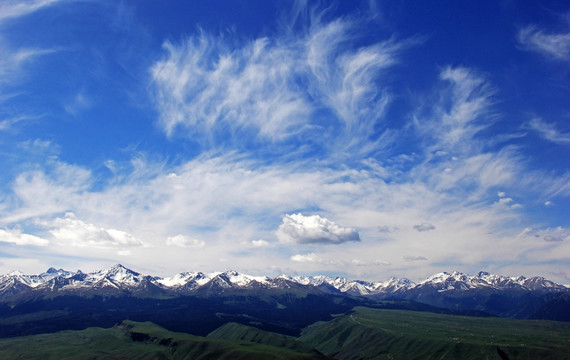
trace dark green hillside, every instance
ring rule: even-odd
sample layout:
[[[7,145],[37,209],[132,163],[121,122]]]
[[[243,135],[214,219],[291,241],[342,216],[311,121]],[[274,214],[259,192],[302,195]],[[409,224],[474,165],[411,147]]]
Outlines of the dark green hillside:
[[[565,293],[557,296],[539,308],[531,317],[533,319],[537,319],[554,320],[570,322],[570,293]]]
[[[60,360],[91,359],[120,360],[169,359],[175,360],[190,359],[230,359],[234,360],[259,359],[300,359],[327,359],[317,354],[309,354],[298,352],[288,349],[240,341],[233,341],[192,336],[188,334],[171,332],[152,323],[139,323],[127,321],[110,329],[92,328],[79,331],[70,331],[0,340],[0,359],[7,360],[16,359],[37,360],[56,359]]]
[[[562,322],[469,317],[400,310],[375,309],[358,307],[345,315],[338,315],[333,320],[315,323],[305,328],[301,336],[297,338],[261,330],[253,327],[235,323],[227,323],[205,337],[170,331],[152,323],[125,321],[111,328],[95,328],[5,339],[0,339],[0,359],[130,359],[324,359],[330,358],[339,359],[495,359],[570,359],[570,324]]]
[[[171,330],[204,336],[226,323],[234,322],[261,327],[265,330],[298,336],[303,328],[317,321],[331,319],[330,314],[346,312],[356,305],[367,302],[340,296],[291,293],[277,289],[267,289],[252,293],[247,290],[226,292],[210,297],[184,296],[168,299],[143,298],[127,296],[108,297],[100,296],[85,297],[64,295],[54,298],[37,298],[27,301],[10,304],[0,304],[0,338],[39,334],[67,330],[80,330],[89,327],[100,327],[107,328],[125,319],[140,321],[150,321]]]
[[[528,359],[570,359],[570,324],[559,322],[514,320],[508,319],[467,317],[398,310],[381,310],[357,307],[352,313],[327,322],[318,322],[306,328],[298,339],[311,346],[328,356],[340,359]]]
[[[214,331],[208,335],[208,338],[216,338],[229,340],[246,341],[290,349],[299,352],[306,353],[321,354],[313,348],[297,340],[293,337],[271,332],[261,330],[253,327],[235,323],[228,323]]]

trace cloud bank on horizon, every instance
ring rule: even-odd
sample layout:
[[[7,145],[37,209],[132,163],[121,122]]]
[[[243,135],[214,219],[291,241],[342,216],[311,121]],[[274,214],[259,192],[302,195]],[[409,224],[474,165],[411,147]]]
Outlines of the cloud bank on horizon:
[[[570,275],[570,49],[570,4],[558,1],[474,4],[410,2],[396,4],[368,1],[329,4],[300,1],[128,2],[55,0],[17,0],[0,3],[0,243],[0,271],[40,272],[51,266],[92,270],[119,262],[142,272],[168,276],[181,271],[212,271],[234,269],[253,274],[326,274],[378,280],[395,275],[419,279],[439,271],[492,272],[508,275],[541,275],[563,283]]]

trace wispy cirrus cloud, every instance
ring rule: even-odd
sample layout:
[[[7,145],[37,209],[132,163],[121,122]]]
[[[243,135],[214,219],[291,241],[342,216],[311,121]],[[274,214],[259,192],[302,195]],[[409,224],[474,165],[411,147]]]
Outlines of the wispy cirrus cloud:
[[[15,110],[13,106],[8,106],[9,101],[15,94],[19,94],[20,90],[15,90],[11,87],[17,86],[25,73],[25,67],[37,59],[54,52],[54,49],[39,46],[33,47],[21,47],[13,45],[14,41],[11,38],[10,34],[4,27],[8,22],[30,14],[53,5],[63,0],[8,0],[0,3],[0,55],[0,89],[0,131],[5,131],[14,128],[16,124],[32,119],[37,118],[39,114],[31,114],[25,110]]]
[[[427,147],[432,153],[442,152],[450,152],[457,156],[463,154],[470,154],[480,151],[481,143],[475,138],[479,132],[492,124],[492,113],[493,97],[496,91],[485,78],[471,69],[462,67],[444,67],[440,73],[441,85],[445,84],[441,89],[435,92],[436,96],[435,101],[426,99],[414,119],[417,131],[424,136]]]
[[[3,23],[10,19],[16,19],[30,14],[45,8],[52,6],[57,3],[70,0],[7,0],[0,3],[0,53],[3,53],[0,57],[0,85],[16,75],[21,65],[27,61],[29,61],[38,56],[53,52],[54,50],[37,48],[14,48],[8,44],[6,37],[1,32]]]
[[[70,0],[4,0],[0,5],[0,23],[7,20],[24,16],[32,13],[44,8],[51,6],[59,2],[64,2]]]
[[[339,151],[353,148],[365,152],[375,147],[367,143],[390,102],[390,95],[382,83],[382,72],[398,63],[397,55],[414,41],[389,39],[382,42],[359,46],[352,45],[359,36],[355,20],[339,19],[326,23],[314,15],[302,36],[294,36],[285,31],[270,38],[260,38],[236,45],[219,36],[215,36],[202,31],[177,44],[168,41],[164,43],[165,57],[151,68],[155,104],[160,114],[160,125],[169,136],[178,128],[182,128],[189,135],[219,144],[219,137],[234,139],[238,137],[243,142],[246,138],[274,142],[308,136],[321,147]]]
[[[518,37],[518,42],[525,50],[537,52],[548,58],[565,61],[570,61],[570,32],[558,33],[548,33],[538,27],[531,25],[519,30]]]
[[[535,131],[543,138],[554,143],[561,145],[565,145],[570,144],[570,132],[564,132],[560,131],[556,128],[554,124],[548,123],[539,118],[534,118],[526,123],[524,127]]]

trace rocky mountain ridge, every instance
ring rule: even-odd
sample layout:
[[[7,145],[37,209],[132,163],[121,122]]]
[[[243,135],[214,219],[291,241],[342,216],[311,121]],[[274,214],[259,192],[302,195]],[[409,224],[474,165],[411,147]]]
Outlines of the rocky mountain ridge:
[[[72,292],[76,290],[103,289],[111,289],[127,291],[150,287],[164,291],[193,291],[205,287],[223,289],[269,288],[313,287],[329,293],[338,293],[353,296],[378,298],[401,297],[408,293],[427,292],[455,292],[483,290],[505,291],[509,290],[553,293],[570,291],[568,287],[553,282],[542,277],[508,277],[481,272],[476,275],[470,275],[459,272],[444,272],[436,274],[422,281],[415,283],[408,279],[394,277],[385,281],[373,282],[349,279],[342,277],[310,276],[296,276],[280,275],[273,278],[265,276],[252,276],[233,271],[205,273],[199,272],[186,272],[163,278],[144,275],[118,264],[109,268],[85,274],[79,270],[75,272],[52,268],[41,274],[33,275],[26,275],[20,272],[14,272],[0,276],[0,300],[23,292],[36,291],[47,291]]]

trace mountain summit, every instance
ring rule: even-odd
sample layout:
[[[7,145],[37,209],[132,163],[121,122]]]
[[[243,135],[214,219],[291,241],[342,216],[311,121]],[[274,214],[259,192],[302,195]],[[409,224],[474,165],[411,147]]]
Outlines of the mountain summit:
[[[0,276],[0,300],[20,292],[44,290],[48,289],[66,292],[76,289],[97,288],[113,288],[127,290],[135,289],[144,284],[151,284],[159,289],[174,291],[192,291],[203,287],[224,289],[249,288],[273,288],[286,287],[292,284],[319,289],[326,292],[373,298],[378,299],[395,296],[400,297],[408,293],[427,292],[463,292],[477,290],[505,291],[509,290],[533,292],[565,292],[570,291],[568,287],[553,282],[542,277],[508,277],[481,272],[473,276],[459,272],[444,272],[433,275],[417,284],[406,278],[392,278],[384,281],[374,282],[347,279],[343,277],[311,276],[292,276],[282,275],[272,278],[265,276],[252,276],[233,271],[205,273],[199,272],[184,272],[165,278],[143,275],[120,264],[117,264],[109,268],[85,274],[80,271],[72,272],[51,267],[44,273],[36,275],[25,275],[19,272],[14,272]],[[56,288],[53,283],[60,283]]]

